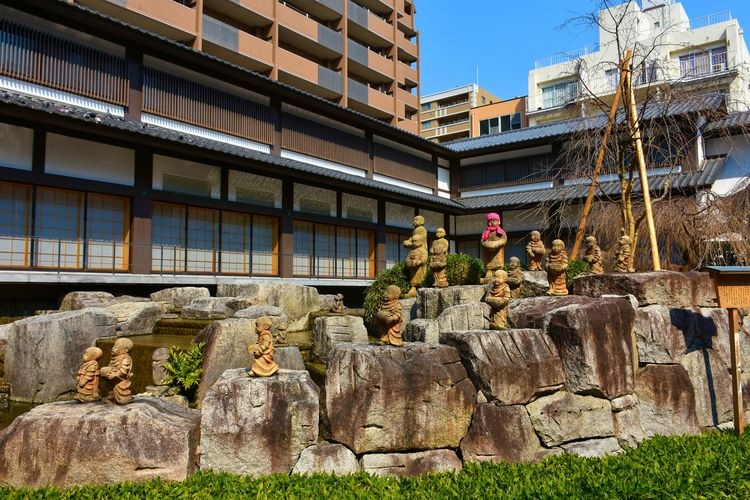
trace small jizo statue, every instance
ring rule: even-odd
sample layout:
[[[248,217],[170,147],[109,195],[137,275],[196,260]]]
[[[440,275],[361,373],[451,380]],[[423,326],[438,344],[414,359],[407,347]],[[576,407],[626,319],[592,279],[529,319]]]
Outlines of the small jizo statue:
[[[343,304],[344,294],[339,293],[334,296],[334,300],[330,310],[330,312],[337,314],[343,314],[345,309],[344,302]]]
[[[501,220],[500,216],[495,212],[487,214],[487,227],[481,237],[481,244],[483,248],[483,258],[485,265],[486,273],[485,277],[480,280],[481,283],[489,283],[494,277],[494,271],[503,268],[504,264],[504,247],[507,242],[507,236],[500,226]]]
[[[126,338],[119,338],[115,342],[112,348],[110,362],[108,366],[101,368],[100,372],[101,376],[111,381],[117,381],[112,390],[112,394],[117,404],[127,404],[132,402],[131,388],[132,370],[132,360],[128,353],[133,347],[133,342]]]
[[[263,316],[256,319],[256,332],[258,336],[258,340],[256,344],[252,344],[248,346],[247,350],[250,355],[254,357],[254,362],[251,368],[245,370],[248,376],[270,377],[279,371],[279,366],[275,363],[274,358],[275,349],[273,343],[273,337],[270,331],[272,324],[271,318],[267,316]]]
[[[632,239],[628,236],[624,234],[620,236],[618,243],[618,247],[615,253],[616,260],[615,261],[614,272],[622,273],[633,272],[634,270],[632,266],[632,255],[631,251],[632,245]]]
[[[521,285],[524,279],[521,263],[519,258],[514,256],[509,259],[509,264],[507,274],[507,283],[510,289],[511,298],[519,298],[521,294]]]
[[[552,295],[561,296],[568,295],[568,291],[566,285],[566,270],[569,263],[563,240],[555,239],[552,243],[551,252],[547,260],[546,268],[549,285],[547,295]]]
[[[540,232],[535,230],[530,233],[530,240],[526,247],[526,251],[528,258],[528,267],[530,271],[543,271],[542,260],[546,252],[544,244],[541,240],[541,236]]]
[[[446,274],[447,260],[447,256],[449,249],[449,242],[445,237],[446,233],[443,228],[437,228],[436,233],[437,238],[433,242],[430,251],[430,267],[434,275],[434,286],[442,288],[449,285]]]
[[[401,332],[402,322],[402,307],[399,298],[401,291],[399,287],[395,285],[391,285],[386,288],[385,296],[386,300],[377,312],[376,318],[379,334],[381,332],[380,343],[399,347],[403,345]]]
[[[585,239],[586,245],[582,259],[582,260],[588,264],[588,274],[604,274],[604,270],[601,264],[602,258],[602,253],[600,247],[598,246],[596,238],[594,236],[590,236]]]
[[[492,311],[490,319],[490,329],[497,330],[505,329],[507,326],[508,306],[510,301],[511,295],[510,289],[507,283],[508,275],[505,270],[495,270],[491,288],[485,298],[485,302],[490,306]]]
[[[403,242],[403,246],[409,250],[408,254],[405,260],[405,266],[409,274],[411,288],[404,296],[408,298],[416,296],[416,288],[420,286],[424,278],[428,261],[427,232],[424,226],[424,218],[418,215],[413,218],[413,224],[414,228],[411,237]]]
[[[83,363],[79,369],[77,375],[77,390],[76,399],[81,402],[91,402],[99,400],[100,396],[98,388],[99,384],[100,369],[98,361],[103,354],[102,350],[97,347],[89,347],[84,352],[82,358]]]

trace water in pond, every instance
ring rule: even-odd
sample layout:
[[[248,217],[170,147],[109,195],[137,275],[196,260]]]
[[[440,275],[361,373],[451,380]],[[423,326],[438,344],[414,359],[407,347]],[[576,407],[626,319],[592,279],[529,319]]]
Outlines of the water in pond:
[[[18,416],[32,409],[36,404],[9,401],[7,406],[4,404],[0,406],[0,430],[4,429]]]
[[[153,385],[152,372],[152,359],[153,351],[158,348],[175,346],[179,348],[188,348],[193,337],[185,335],[170,335],[160,334],[154,335],[131,336],[127,337],[134,342],[134,347],[129,353],[133,361],[133,374],[131,390],[134,394],[143,393],[147,385]],[[101,366],[108,366],[111,355],[111,349],[116,339],[111,338],[97,340],[96,346],[102,349],[104,353],[100,361]]]

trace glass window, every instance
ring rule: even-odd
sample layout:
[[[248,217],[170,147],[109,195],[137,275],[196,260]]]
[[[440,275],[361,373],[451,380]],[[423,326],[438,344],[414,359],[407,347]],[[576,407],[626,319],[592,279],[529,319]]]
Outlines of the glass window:
[[[337,217],[336,191],[295,183],[294,186],[294,211],[319,214],[333,217]]]
[[[184,254],[185,244],[186,210],[184,206],[154,202],[152,208],[152,270],[157,271],[165,271],[176,272],[183,271],[185,267]]]
[[[87,198],[86,221],[87,248],[86,267],[90,269],[111,270],[124,270],[128,269],[129,233],[129,202],[127,198],[94,194],[88,194]]]
[[[480,248],[479,237],[475,240],[471,240],[457,241],[456,246],[457,253],[461,253],[473,256],[473,257],[480,258]]]
[[[396,203],[386,202],[385,206],[386,216],[386,224],[391,226],[411,228],[412,226],[413,218],[415,214],[414,208],[399,204]]]
[[[228,200],[249,203],[277,208],[281,208],[282,204],[282,180],[233,170],[229,170]]]
[[[427,230],[431,232],[435,232],[439,227],[444,227],[444,217],[443,213],[420,209],[419,214],[423,217],[425,221],[424,226]]]
[[[199,196],[211,197],[216,199],[220,198],[220,169],[217,167],[175,158],[158,155],[153,156],[153,189],[176,192]]]
[[[369,278],[374,276],[374,231],[300,221],[294,221],[294,242],[293,273],[298,276],[311,276],[353,278]]]
[[[616,67],[615,69],[610,69],[605,71],[606,89],[608,91],[615,91],[619,83],[619,71]]]
[[[253,274],[278,275],[278,219],[274,217],[253,215],[252,238],[252,270]]]
[[[342,195],[342,218],[377,223],[377,200],[370,198],[344,193]]]
[[[188,207],[187,234],[187,265],[186,270],[190,272],[211,273],[215,272],[215,251],[218,247],[218,220],[219,212],[216,210]]]
[[[404,248],[402,242],[409,238],[409,234],[390,233],[386,233],[386,268],[391,268],[403,260],[404,260],[407,254],[407,249]]]
[[[519,112],[512,115],[511,124],[511,129],[514,130],[522,128],[522,117],[520,112]]]
[[[571,81],[567,82],[562,82],[542,88],[543,100],[543,108],[548,108],[560,106],[572,101],[577,97],[578,91],[578,85],[577,81]]]
[[[3,123],[0,123],[0,165],[7,168],[13,168],[25,170],[32,170],[33,143],[33,137],[34,133],[32,129],[20,127]]]
[[[293,246],[293,275],[308,276],[313,275],[313,268],[312,261],[314,253],[314,223],[301,221],[294,221]]]
[[[319,276],[335,276],[334,257],[335,259],[335,226],[324,224],[315,224],[315,237],[314,242],[315,264],[315,274]]]
[[[432,102],[428,102],[426,103],[422,103],[421,106],[421,110],[423,111],[427,111],[431,109]]]
[[[83,219],[84,198],[83,193],[56,189],[38,188],[36,193],[35,214],[35,229],[36,243],[35,247],[36,265],[40,267],[55,268],[80,269],[83,265]]]
[[[0,266],[19,267],[28,267],[30,263],[30,247],[31,201],[31,186],[1,182],[0,187],[0,211],[3,215],[0,219]]]

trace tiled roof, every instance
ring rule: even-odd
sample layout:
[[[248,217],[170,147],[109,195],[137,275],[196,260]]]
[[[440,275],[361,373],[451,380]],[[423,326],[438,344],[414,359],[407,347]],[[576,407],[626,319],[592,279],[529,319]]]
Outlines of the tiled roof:
[[[543,139],[558,137],[586,130],[596,129],[604,127],[607,122],[607,114],[599,114],[595,116],[576,118],[494,134],[444,143],[447,148],[457,152],[471,152],[482,149],[510,145]],[[643,112],[643,120],[649,120],[660,117],[681,115],[720,108],[724,103],[724,95],[720,93],[710,93],[691,96],[677,101],[653,102],[646,106]],[[624,120],[624,113],[618,111],[617,120]]]
[[[551,188],[462,198],[458,200],[465,208],[472,210],[477,209],[498,208],[531,205],[547,202],[580,200],[587,197],[589,182],[576,185],[562,185]],[[649,190],[653,192],[661,191],[668,188],[677,191],[688,192],[710,186],[718,176],[727,158],[722,156],[706,159],[700,170],[663,175],[649,176]],[[619,181],[613,182],[601,182],[596,192],[596,196],[612,196],[619,195],[620,191]],[[640,182],[636,182],[634,192],[641,192]]]
[[[750,127],[750,111],[743,111],[730,114],[721,119],[711,122],[706,128],[704,133],[715,132],[721,129],[728,129]]]
[[[420,200],[458,209],[461,205],[452,200],[403,188],[356,176],[320,167],[299,161],[266,154],[226,143],[186,134],[85,109],[54,101],[28,96],[6,91],[0,91],[0,103],[19,106],[39,111],[43,111],[63,117],[85,121],[95,125],[104,126],[164,140],[193,146],[271,165],[283,167],[293,171],[301,172],[394,194],[413,200]]]
[[[385,128],[396,134],[403,134],[420,141],[433,148],[446,149],[443,145],[426,139],[405,129],[399,128],[377,119],[371,116],[357,111],[351,108],[346,108],[319,96],[271,78],[208,53],[196,50],[174,40],[100,12],[67,0],[58,0],[57,3],[68,6],[88,15],[97,17],[107,22],[112,23],[162,42],[180,50],[217,62],[241,72],[252,78],[262,80],[263,82],[314,100],[327,106],[333,107],[368,121],[372,124]]]

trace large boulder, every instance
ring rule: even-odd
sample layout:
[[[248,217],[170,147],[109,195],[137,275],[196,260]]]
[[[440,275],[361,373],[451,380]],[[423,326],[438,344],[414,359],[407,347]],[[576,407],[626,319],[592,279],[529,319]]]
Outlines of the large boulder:
[[[195,343],[206,342],[203,351],[202,376],[196,394],[196,401],[202,402],[207,392],[227,369],[240,368],[251,366],[251,359],[246,348],[251,344],[257,343],[257,335],[255,331],[255,319],[244,319],[233,318],[224,320],[214,321],[194,338]]]
[[[732,388],[732,380],[730,372],[717,351],[707,349],[689,352],[682,359],[680,363],[686,370],[691,381],[695,396],[695,404],[697,420],[700,427],[718,427],[720,424],[733,421]]]
[[[655,435],[692,434],[698,434],[700,430],[696,410],[695,395],[689,374],[682,365],[659,365],[651,364],[640,370],[636,377],[635,391],[639,400],[638,406],[644,431],[647,437]]]
[[[280,346],[275,347],[274,360],[279,366],[281,368],[289,370],[306,370],[300,349],[296,346]],[[248,365],[250,360],[248,356]]]
[[[712,349],[719,351],[726,365],[730,365],[729,323],[727,310],[717,308],[674,308],[662,305],[651,305],[637,309],[635,318],[634,331],[638,348],[639,363],[672,364],[679,363],[684,355],[691,350]]]
[[[275,377],[248,377],[243,369],[226,370],[217,383],[209,389],[202,406],[200,447],[201,451],[200,463],[201,469],[241,474],[258,475],[276,473],[288,474],[296,464],[303,450],[317,441],[318,436],[319,400],[318,389],[306,371],[280,370]]]
[[[87,347],[94,346],[98,338],[115,336],[116,317],[99,308],[86,308],[78,310],[31,317],[17,321],[3,328],[7,344],[5,351],[5,381],[12,386],[12,400],[39,403],[71,398],[76,392],[76,375],[81,364],[81,356]]]
[[[511,322],[519,328],[542,328],[553,340],[561,358],[566,380],[566,388],[569,392],[599,395],[611,399],[633,392],[633,367],[632,332],[635,313],[627,297],[611,297],[595,299],[584,297],[569,296],[565,297],[539,297],[516,302],[524,303],[511,308],[510,315]]]
[[[187,305],[182,307],[181,314],[182,318],[191,319],[207,320],[214,319],[223,319],[232,317],[238,311],[247,308],[249,304],[247,300],[230,297],[207,297],[195,299]]]
[[[444,288],[423,288],[418,290],[417,303],[417,314],[419,318],[430,319],[437,319],[440,314],[446,309],[458,305],[482,302],[481,301],[485,294],[487,289],[485,285],[464,285],[460,286],[452,286]]]
[[[409,453],[373,454],[364,455],[360,460],[362,470],[370,474],[380,476],[414,476],[442,472],[459,472],[463,469],[461,461],[453,450],[444,449]]]
[[[223,284],[217,285],[217,297],[235,297],[246,299],[249,305],[270,305],[280,307],[289,320],[288,331],[299,331],[309,329],[310,313],[319,311],[321,306],[320,298],[317,290],[313,287],[281,282],[276,283]]]
[[[159,304],[150,302],[118,302],[104,308],[104,310],[115,317],[117,322],[116,329],[118,336],[125,336],[144,335],[153,333],[154,326],[161,318],[163,314],[162,308]]]
[[[60,311],[70,311],[93,307],[100,308],[106,307],[114,303],[115,299],[111,293],[100,291],[77,291],[66,294],[63,298],[60,305]]]
[[[174,287],[155,292],[150,295],[151,301],[165,303],[166,307],[171,310],[176,309],[180,309],[186,306],[196,299],[207,298],[211,296],[208,288],[202,287]]]
[[[200,421],[200,411],[180,407],[156,398],[135,396],[133,403],[122,406],[103,401],[83,404],[76,401],[53,403],[38,406],[18,417],[0,435],[0,484],[16,487],[32,487],[51,486],[65,488],[82,485],[154,480],[158,478],[169,481],[184,481],[195,469]]]
[[[523,280],[520,287],[520,298],[528,298],[532,297],[545,296],[549,288],[549,284],[546,272],[544,271],[523,271]]]
[[[452,306],[443,310],[437,320],[438,325],[441,335],[446,332],[477,330],[485,330],[489,329],[489,318],[491,313],[491,309],[489,305],[485,303],[471,303]]]
[[[619,444],[622,448],[635,448],[646,437],[640,417],[640,411],[638,407],[638,398],[634,395],[627,395],[611,401],[613,414],[613,419],[614,435]]]
[[[482,403],[477,406],[468,432],[461,441],[460,448],[464,462],[491,461],[529,462],[538,461],[555,452],[542,447],[526,410],[522,405],[501,406],[491,403]]]
[[[502,404],[525,404],[536,396],[561,389],[565,381],[565,377],[559,355],[555,346],[550,337],[541,330],[522,329],[519,330],[452,332],[441,335],[441,343],[450,345],[456,348],[475,386],[482,391],[485,397],[491,401],[496,400]]]
[[[458,447],[461,438],[468,428],[476,402],[476,390],[467,375],[456,350],[447,346],[434,346],[418,343],[409,343],[400,348],[385,346],[342,344],[335,346],[330,354],[325,387],[325,406],[332,439],[345,445],[356,453],[406,451]]]
[[[327,361],[329,353],[334,346],[341,343],[368,344],[368,334],[362,318],[357,316],[323,316],[315,318],[313,326],[313,352],[316,359],[324,361]]]
[[[408,325],[410,321],[417,318],[417,298],[409,298],[405,299],[398,299],[402,307],[402,330]]]
[[[695,272],[683,273],[672,271],[659,271],[655,272],[629,273],[616,273],[596,275],[587,275],[574,278],[573,294],[594,297],[599,297],[610,294],[623,295],[633,294],[641,306],[656,304],[678,307],[717,307],[716,296],[712,282],[708,274]]]
[[[422,342],[435,345],[440,343],[440,330],[437,320],[417,318],[410,321],[402,331],[403,333],[403,340],[409,342]]]
[[[610,402],[606,399],[571,394],[567,392],[559,392],[539,399],[526,406],[535,429],[545,446],[556,446],[573,441],[580,441],[585,439],[611,437],[614,433]]]
[[[308,447],[303,450],[291,473],[308,474],[323,473],[341,475],[353,474],[359,471],[359,464],[354,453],[343,445],[325,442],[322,442]]]

